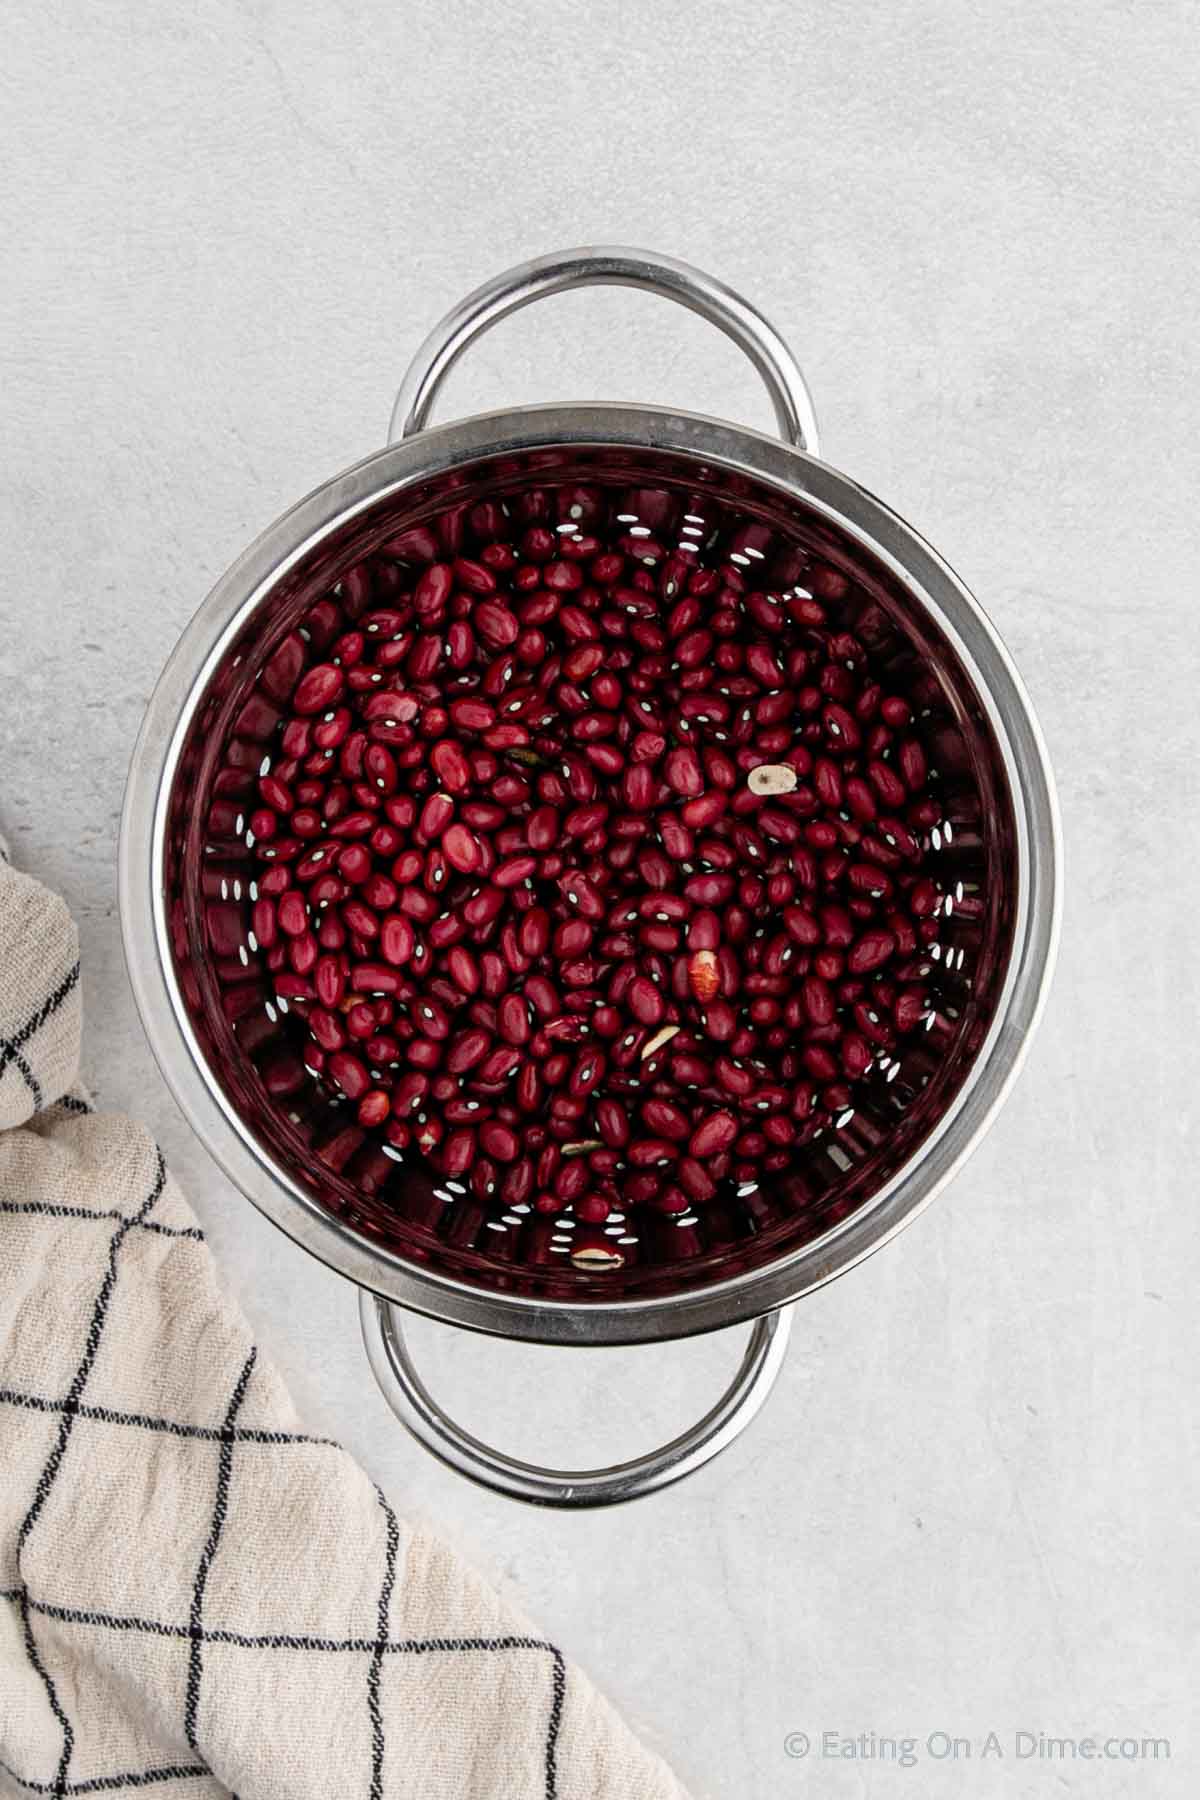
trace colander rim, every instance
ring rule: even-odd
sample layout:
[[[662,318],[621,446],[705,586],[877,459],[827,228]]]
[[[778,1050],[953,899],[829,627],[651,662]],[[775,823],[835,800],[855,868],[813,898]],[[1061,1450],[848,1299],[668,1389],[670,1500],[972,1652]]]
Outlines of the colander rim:
[[[506,408],[441,425],[374,453],[322,484],[273,522],[222,575],[186,626],[155,687],[132,755],[119,832],[119,908],[127,967],[143,1026],[168,1087],[200,1139],[241,1192],[294,1241],[361,1287],[446,1323],[527,1341],[600,1345],[673,1339],[749,1320],[800,1297],[854,1266],[897,1235],[950,1181],[990,1126],[1018,1074],[1046,999],[1061,919],[1061,835],[1055,791],[1044,742],[1021,677],[983,608],[945,561],[893,510],[834,467],[773,437],[703,414],[620,402]],[[754,1269],[675,1294],[580,1302],[494,1291],[421,1266],[352,1231],[290,1179],[232,1110],[194,1037],[174,972],[162,880],[166,816],[178,755],[193,714],[231,638],[284,574],[360,513],[432,477],[494,457],[566,448],[671,454],[751,478],[799,501],[885,565],[945,634],[974,683],[1002,758],[1014,809],[1017,894],[1010,961],[987,1034],[951,1104],[901,1167],[853,1213],[820,1236]]]

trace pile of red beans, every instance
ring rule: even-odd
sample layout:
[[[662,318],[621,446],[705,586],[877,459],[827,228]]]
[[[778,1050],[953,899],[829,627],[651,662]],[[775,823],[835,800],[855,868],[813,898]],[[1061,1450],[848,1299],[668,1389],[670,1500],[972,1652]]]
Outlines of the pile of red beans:
[[[272,654],[255,691],[267,740],[254,795],[236,821],[254,861],[251,950],[261,954],[310,1076],[399,1161],[415,1160],[504,1216],[559,1212],[633,1242],[639,1207],[685,1218],[730,1183],[745,1188],[787,1168],[799,1145],[852,1117],[859,1084],[884,1077],[904,1039],[929,1021],[928,959],[943,902],[930,845],[942,812],[909,692],[852,628],[854,592],[842,571],[751,521],[712,517],[704,501],[662,490],[564,486],[455,509],[388,542],[349,570]]]

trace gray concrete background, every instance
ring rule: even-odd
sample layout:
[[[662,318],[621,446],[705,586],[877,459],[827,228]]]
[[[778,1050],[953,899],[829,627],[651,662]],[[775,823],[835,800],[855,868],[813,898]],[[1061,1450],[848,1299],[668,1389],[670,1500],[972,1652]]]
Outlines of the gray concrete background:
[[[1196,1074],[1197,764],[1197,8],[1190,4],[670,4],[429,3],[108,5],[16,0],[7,13],[3,108],[3,523],[1,815],[21,861],[64,889],[83,925],[89,1067],[104,1102],[138,1111],[158,1132],[242,1301],[318,1429],[339,1433],[406,1505],[436,1518],[568,1645],[702,1795],[943,1796],[1193,1796],[1197,1790]],[[790,1361],[767,1413],[744,1443],[680,1490],[626,1512],[564,1520],[489,1499],[438,1469],[399,1435],[367,1375],[349,1288],[289,1246],[234,1194],[176,1113],[144,1043],[121,962],[114,894],[115,830],[128,754],[149,691],[178,632],[215,577],[259,528],[328,474],[379,445],[401,367],[429,325],[462,291],[523,255],[605,239],[654,246],[705,265],[757,299],[802,355],[825,427],[825,453],[913,519],[979,592],[1029,680],[1058,767],[1070,881],[1064,947],[1051,1007],[1020,1087],[985,1145],[948,1194],[887,1253],[801,1306]],[[737,1355],[732,1340],[594,1355],[512,1349],[423,1326],[419,1346],[465,1414],[528,1453],[605,1458],[644,1446],[706,1403]],[[567,297],[503,326],[453,378],[448,407],[607,396],[676,403],[768,425],[765,402],[729,345],[657,302],[613,292]],[[788,1761],[785,1732],[1002,1734],[1005,1761]],[[1170,1737],[1171,1764],[1015,1762],[1015,1731]]]

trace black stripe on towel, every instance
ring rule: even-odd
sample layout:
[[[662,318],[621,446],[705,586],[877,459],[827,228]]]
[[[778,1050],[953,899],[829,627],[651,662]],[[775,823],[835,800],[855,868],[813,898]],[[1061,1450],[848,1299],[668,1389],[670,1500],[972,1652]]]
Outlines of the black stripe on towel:
[[[399,1532],[395,1514],[378,1486],[375,1493],[386,1519],[386,1542],[385,1569],[379,1600],[376,1644],[368,1670],[368,1707],[372,1736],[372,1768],[370,1800],[383,1800],[383,1773],[386,1742],[383,1718],[380,1702],[380,1681],[383,1657],[388,1647],[390,1602],[394,1586],[399,1538]]]
[[[43,1097],[40,1085],[21,1054],[22,1048],[36,1032],[58,1009],[77,984],[80,976],[80,964],[77,960],[72,968],[37,1010],[16,1033],[7,1038],[0,1038],[0,1077],[4,1074],[10,1062],[14,1062],[29,1087],[34,1100],[35,1112],[42,1109]]]
[[[140,1414],[79,1402],[73,1408],[78,1417],[103,1423],[142,1429],[187,1439],[219,1442],[225,1433],[222,1427],[187,1424],[153,1415]],[[335,1440],[306,1434],[237,1427],[232,1435],[238,1444],[281,1445],[310,1445],[338,1450],[342,1448]],[[70,1403],[63,1399],[51,1399],[20,1390],[0,1388],[0,1403],[43,1413],[65,1412]]]
[[[202,1765],[176,1765],[91,1778],[77,1783],[68,1782],[64,1785],[35,1781],[22,1777],[6,1763],[0,1760],[0,1768],[16,1785],[34,1794],[76,1796],[146,1787],[170,1781],[208,1777],[210,1772]]]
[[[57,1438],[35,1489],[34,1498],[20,1526],[17,1539],[17,1561],[56,1481],[77,1417],[77,1405],[97,1356],[117,1276],[118,1254],[128,1231],[148,1214],[161,1196],[167,1176],[162,1154],[158,1151],[153,1185],[137,1214],[124,1220],[113,1234],[109,1247],[106,1270],[94,1306],[82,1358],[67,1394]],[[33,1668],[45,1687],[49,1704],[63,1731],[63,1746],[53,1791],[63,1795],[67,1790],[67,1773],[74,1744],[74,1731],[62,1707],[55,1684],[42,1663],[33,1634],[27,1593],[22,1589],[20,1603],[26,1651]]]
[[[220,1439],[216,1492],[210,1532],[198,1565],[193,1591],[188,1634],[191,1640],[184,1718],[185,1735],[190,1748],[197,1750],[197,1721],[204,1635],[202,1627],[203,1602],[209,1571],[218,1550],[225,1521],[235,1439],[234,1428],[237,1416],[245,1399],[258,1352],[252,1347],[240,1373],[231,1397]]]

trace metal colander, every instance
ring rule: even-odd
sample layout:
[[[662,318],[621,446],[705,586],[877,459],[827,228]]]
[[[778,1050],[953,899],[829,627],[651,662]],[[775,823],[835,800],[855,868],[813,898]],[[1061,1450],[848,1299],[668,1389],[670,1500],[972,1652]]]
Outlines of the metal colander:
[[[754,309],[711,278],[680,264],[624,250],[584,250],[525,264],[478,289],[439,325],[418,354],[396,401],[392,445],[323,485],[265,532],[221,580],[188,626],[156,689],[134,754],[121,833],[121,912],[131,979],[157,1059],[191,1123],[242,1191],[291,1236],[360,1286],[370,1359],[399,1415],[435,1453],[478,1480],[550,1504],[597,1504],[660,1487],[711,1456],[753,1417],[778,1369],[790,1315],[778,1310],[886,1242],[950,1177],[985,1130],[1012,1081],[1046,991],[1057,925],[1059,879],[1056,813],[1044,749],[1022,685],[982,609],[936,554],[890,510],[816,458],[816,429],[803,380],[787,348]],[[943,773],[944,814],[934,840],[959,904],[944,920],[932,966],[931,1031],[877,1069],[838,1128],[801,1146],[788,1169],[744,1194],[733,1187],[684,1223],[647,1220],[596,1268],[550,1219],[521,1218],[498,1230],[420,1166],[364,1147],[343,1164],[320,1156],[321,1132],[335,1132],[315,1083],[280,1094],[271,1074],[281,1038],[249,940],[251,851],[226,818],[271,726],[256,681],[272,652],[344,571],[447,508],[573,484],[684,496],[690,507],[765,526],[784,556],[818,555],[847,575],[853,628],[920,693],[924,745]],[[534,1469],[470,1438],[430,1396],[408,1356],[399,1315],[403,1307],[494,1334],[579,1346],[654,1340],[758,1320],[737,1379],[717,1407],[673,1444],[617,1469],[568,1473]],[[785,442],[699,415],[597,403],[516,409],[428,429],[428,415],[441,381],[470,341],[498,319],[544,294],[598,281],[638,286],[677,300],[714,322],[750,355],[769,391]]]

